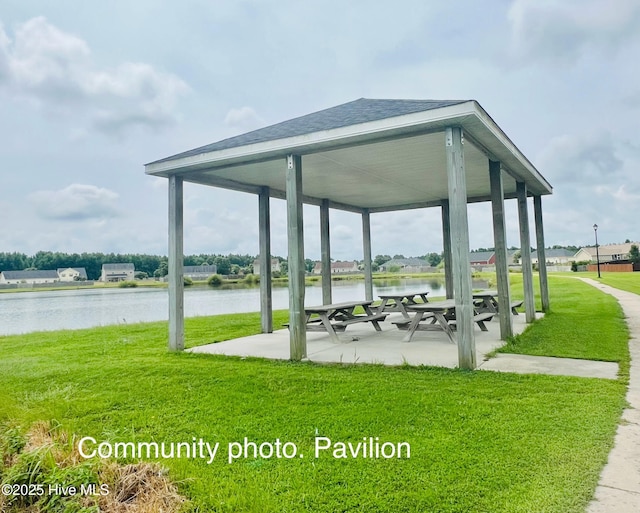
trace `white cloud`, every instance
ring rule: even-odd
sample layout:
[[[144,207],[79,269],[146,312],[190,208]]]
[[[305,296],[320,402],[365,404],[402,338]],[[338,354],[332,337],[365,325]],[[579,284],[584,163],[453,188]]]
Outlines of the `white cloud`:
[[[110,70],[97,68],[93,61],[91,51],[86,42],[74,35],[64,32],[51,24],[43,17],[37,17],[17,26],[13,42],[0,26],[0,83],[13,95],[24,98],[50,111],[81,114],[88,118],[88,123],[103,132],[119,136],[126,128],[138,126],[156,128],[164,126],[174,120],[174,108],[177,97],[188,90],[188,86],[177,76],[158,71],[148,64],[125,62]]]
[[[257,129],[267,124],[265,120],[260,117],[253,108],[244,105],[242,108],[231,108],[225,117],[224,122],[227,126],[238,130],[244,132]]]
[[[119,215],[118,203],[119,195],[111,190],[97,187],[92,185],[72,184],[65,188],[55,191],[37,191],[29,195],[29,200],[34,206],[38,215],[43,218],[54,220],[77,221],[92,219],[100,219],[116,217]]]
[[[515,0],[511,5],[508,12],[508,18],[511,28],[514,57],[521,62],[528,62],[538,60],[569,63],[574,62],[589,52],[615,50],[624,41],[637,36],[640,25],[640,4],[635,0],[612,0],[605,2],[598,0]]]

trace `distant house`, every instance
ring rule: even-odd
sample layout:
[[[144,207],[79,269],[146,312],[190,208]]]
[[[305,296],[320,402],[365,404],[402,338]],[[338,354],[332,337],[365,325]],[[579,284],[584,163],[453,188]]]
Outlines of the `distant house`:
[[[271,261],[271,272],[281,272],[281,268],[280,261],[278,258],[272,258]],[[253,274],[255,275],[259,275],[260,273],[260,261],[261,260],[257,259],[253,261]]]
[[[57,273],[59,278],[61,282],[83,281],[87,280],[87,276],[85,268],[61,268],[57,269]]]
[[[404,258],[402,259],[392,259],[380,265],[380,270],[384,272],[388,272],[392,269],[399,269],[403,272],[408,273],[431,272],[435,269],[429,265],[428,261],[417,258]]]
[[[105,282],[116,282],[133,280],[135,272],[134,263],[110,263],[108,264],[103,264],[100,281]]]
[[[640,248],[640,243],[636,242],[629,242],[631,243],[599,245],[598,248],[598,252],[600,263],[614,263],[625,262],[629,260],[629,253],[632,245],[636,245]],[[575,255],[575,261],[585,261],[596,262],[596,249],[594,245],[593,247],[582,247]]]
[[[331,274],[336,274],[355,273],[360,272],[357,261],[337,261],[331,263]],[[322,263],[319,261],[317,261],[312,272],[315,274],[321,274],[322,270]]]
[[[53,270],[25,270],[23,271],[4,271],[0,273],[0,284],[33,284],[54,283],[60,281],[57,271]]]
[[[576,252],[563,248],[558,249],[545,249],[545,259],[547,264],[556,265],[568,265],[572,263],[570,262],[576,261]],[[538,260],[538,256],[537,251],[533,251],[531,257],[532,264],[537,264],[539,259]]]
[[[193,280],[206,280],[211,276],[217,273],[217,265],[201,265],[197,266],[183,266],[183,275]]]
[[[473,267],[495,266],[495,251],[479,251],[477,252],[470,252],[469,256],[470,260],[470,265]]]

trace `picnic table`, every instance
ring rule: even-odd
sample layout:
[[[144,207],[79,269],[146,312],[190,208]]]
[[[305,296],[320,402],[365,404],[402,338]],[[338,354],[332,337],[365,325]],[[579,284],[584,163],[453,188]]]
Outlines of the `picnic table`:
[[[479,313],[489,312],[495,314],[499,312],[498,292],[494,290],[488,290],[473,293],[473,299],[479,301],[473,303]],[[523,300],[515,300],[510,302],[510,307],[513,315],[519,315],[516,309],[523,305]]]
[[[422,301],[423,304],[428,302],[427,296],[430,292],[426,292],[399,293],[379,295],[379,297],[382,301],[380,305],[376,308],[378,313],[389,312],[398,312],[402,314],[405,319],[410,319],[410,316],[406,309],[406,305],[422,304],[415,301],[419,297]]]
[[[348,325],[363,322],[370,322],[377,331],[382,331],[378,321],[382,321],[386,318],[387,314],[381,312],[371,308],[372,301],[364,300],[366,301],[355,301],[315,306],[305,307],[306,321],[306,327],[307,331],[325,331],[329,333],[334,342],[340,342],[336,332],[345,330]],[[354,313],[355,309],[362,306],[365,314],[358,314]]]
[[[407,333],[403,339],[403,342],[410,342],[416,331],[431,331],[435,330],[444,332],[452,343],[456,343],[455,337],[453,332],[456,326],[455,311],[455,301],[451,299],[443,301],[433,302],[422,304],[406,305],[407,310],[415,312],[413,319],[393,322],[400,329],[406,329]],[[473,320],[479,326],[482,331],[489,331],[484,322],[490,320],[496,313],[488,312],[479,312],[475,310]],[[428,320],[428,323],[422,323],[423,320]]]

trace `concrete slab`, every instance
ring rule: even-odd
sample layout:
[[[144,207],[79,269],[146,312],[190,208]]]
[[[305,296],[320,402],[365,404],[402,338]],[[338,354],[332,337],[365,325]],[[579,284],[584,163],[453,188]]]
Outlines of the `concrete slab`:
[[[576,359],[510,354],[498,354],[493,358],[484,362],[478,367],[482,370],[487,370],[525,374],[544,374],[611,379],[617,379],[618,369],[618,364],[614,362],[605,362]]]
[[[333,343],[328,334],[323,332],[307,332],[307,359],[314,362],[327,363],[361,363],[395,365],[403,364],[437,366],[453,368],[458,367],[458,357],[457,346],[449,341],[444,333],[428,331],[417,331],[410,343],[401,342],[406,332],[398,329],[390,321],[401,318],[399,314],[392,314],[381,325],[383,331],[377,333],[369,323],[349,326],[345,332],[338,334],[340,344]],[[285,360],[289,359],[289,338],[288,329],[274,331],[270,334],[261,334],[192,348],[188,350],[195,353],[218,354],[240,356],[251,356]],[[482,362],[487,354],[504,344],[499,337],[499,324],[497,320],[486,324],[489,330],[483,333],[476,325],[476,350],[477,362]],[[514,316],[514,333],[522,333],[527,326],[524,315]]]

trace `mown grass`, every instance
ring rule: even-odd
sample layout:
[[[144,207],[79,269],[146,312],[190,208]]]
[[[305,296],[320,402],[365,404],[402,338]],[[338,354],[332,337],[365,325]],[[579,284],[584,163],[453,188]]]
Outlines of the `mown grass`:
[[[591,497],[610,447],[624,402],[625,380],[618,381],[535,375],[517,375],[429,368],[321,365],[174,353],[166,352],[167,323],[152,323],[0,337],[0,419],[26,426],[38,420],[54,421],[73,434],[111,441],[191,441],[193,437],[225,444],[245,438],[258,442],[281,440],[295,442],[305,458],[285,459],[247,459],[228,464],[224,453],[210,465],[198,459],[163,460],[195,511],[208,511],[515,512],[582,512]],[[373,435],[383,441],[411,443],[411,459],[335,459],[329,454],[314,459],[313,444],[315,435],[352,443]],[[240,314],[214,318],[186,319],[187,345],[202,344],[259,332],[259,314]],[[546,325],[576,302],[604,301],[599,291],[578,287],[552,287],[554,311]],[[624,357],[627,335],[622,323],[612,322],[608,347]],[[544,322],[537,322],[526,335],[552,347],[540,330],[562,347],[567,334],[549,334]],[[591,327],[576,321],[572,336],[589,339]],[[276,312],[274,326],[286,322],[287,312]],[[596,343],[588,352],[597,355]]]
[[[592,278],[602,283],[613,287],[640,295],[640,272],[625,272],[623,273],[603,272],[600,279],[597,278],[597,274],[593,273]]]
[[[623,373],[628,371],[629,359],[628,344],[620,342],[628,340],[628,331],[622,309],[614,298],[581,281],[568,277],[559,277],[551,275],[549,281],[551,311],[535,322],[535,329],[530,329],[515,337],[498,351],[503,352],[543,356],[564,357],[619,362]]]

